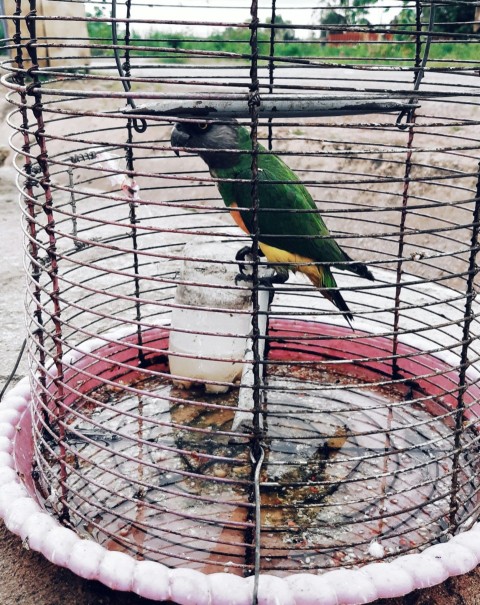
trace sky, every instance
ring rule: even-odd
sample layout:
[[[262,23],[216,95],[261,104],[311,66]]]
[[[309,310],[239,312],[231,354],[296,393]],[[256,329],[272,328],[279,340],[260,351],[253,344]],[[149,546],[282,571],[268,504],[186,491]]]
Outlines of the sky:
[[[195,35],[204,36],[219,30],[220,26],[208,25],[208,22],[231,24],[241,23],[249,20],[250,14],[249,10],[250,4],[249,0],[132,0],[132,19],[155,19],[169,21],[186,21],[190,22],[201,21],[203,25],[174,24],[155,26],[165,31],[187,31]],[[277,14],[294,24],[311,24],[319,18],[314,16],[316,7],[326,5],[329,0],[276,0]],[[387,24],[400,9],[402,4],[400,0],[379,0],[374,8],[370,9],[369,20],[373,23]],[[259,0],[259,17],[261,21],[265,21],[271,17],[271,0]],[[301,38],[310,36],[311,31],[296,29],[296,36]],[[124,2],[118,1],[118,16],[124,16],[123,8]],[[387,12],[384,11],[384,6],[395,6]],[[139,31],[143,27],[135,26],[135,30]],[[148,29],[152,26],[144,26]]]

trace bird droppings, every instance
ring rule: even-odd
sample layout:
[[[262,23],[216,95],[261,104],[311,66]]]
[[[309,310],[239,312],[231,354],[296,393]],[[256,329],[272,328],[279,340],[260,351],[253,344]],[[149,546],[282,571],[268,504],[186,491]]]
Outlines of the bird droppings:
[[[384,557],[385,555],[385,549],[382,544],[380,544],[377,540],[373,540],[370,544],[368,548],[368,554],[372,556],[373,558],[380,559]],[[399,540],[402,542],[403,539]]]

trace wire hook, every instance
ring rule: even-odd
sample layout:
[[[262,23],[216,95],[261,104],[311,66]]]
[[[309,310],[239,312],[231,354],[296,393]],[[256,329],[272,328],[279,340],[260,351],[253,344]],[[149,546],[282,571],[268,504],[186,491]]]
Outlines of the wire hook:
[[[124,78],[126,78],[125,74],[118,50],[118,39],[116,17],[116,0],[112,0],[111,14],[112,20],[111,26],[113,47],[114,54],[117,70],[121,79],[124,90],[128,93],[131,89],[131,83]],[[143,118],[132,118],[132,125],[136,132],[141,133],[145,132],[147,128],[147,121]],[[127,96],[127,102],[132,109],[136,110],[136,105],[133,99]]]
[[[425,73],[425,69],[428,59],[432,36],[433,27],[435,20],[435,1],[433,0],[430,4],[430,13],[428,31],[424,52],[421,64],[416,76],[414,86],[414,92],[418,92]],[[415,108],[408,108],[401,111],[396,121],[396,125],[399,129],[404,130],[411,124]],[[408,103],[412,104],[416,104],[418,99],[413,96]],[[406,122],[402,123],[403,117],[407,117]]]

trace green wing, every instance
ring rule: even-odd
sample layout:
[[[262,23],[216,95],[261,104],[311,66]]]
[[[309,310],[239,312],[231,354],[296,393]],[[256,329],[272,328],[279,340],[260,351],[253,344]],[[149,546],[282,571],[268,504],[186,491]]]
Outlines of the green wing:
[[[260,241],[264,243],[289,252],[301,255],[319,262],[344,262],[349,259],[331,236],[317,209],[312,197],[293,171],[278,156],[267,154],[258,156],[259,178],[258,182],[259,212],[258,216]],[[244,209],[241,215],[248,230],[252,233],[251,182],[219,182],[218,188],[227,206],[236,203],[239,209]],[[231,179],[243,179],[247,181],[251,180],[250,155],[244,155],[235,167],[214,172],[216,177]]]

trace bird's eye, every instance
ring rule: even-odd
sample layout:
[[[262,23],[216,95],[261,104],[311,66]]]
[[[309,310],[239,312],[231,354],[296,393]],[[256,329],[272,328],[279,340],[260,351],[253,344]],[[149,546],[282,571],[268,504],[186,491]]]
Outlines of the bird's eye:
[[[203,131],[207,130],[209,128],[209,124],[207,123],[201,123],[203,124],[198,124],[198,128]]]

